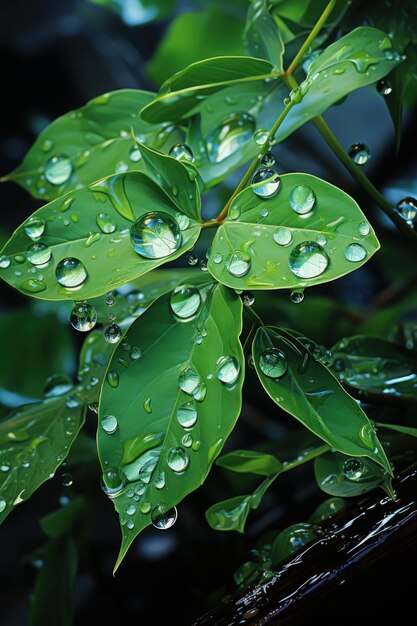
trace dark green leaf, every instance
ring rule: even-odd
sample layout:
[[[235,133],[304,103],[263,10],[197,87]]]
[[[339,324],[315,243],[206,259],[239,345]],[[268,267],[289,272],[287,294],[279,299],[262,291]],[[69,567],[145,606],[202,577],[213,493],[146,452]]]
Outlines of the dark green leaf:
[[[328,519],[343,509],[347,506],[347,502],[342,498],[338,497],[334,497],[326,500],[320,504],[309,518],[309,522],[313,524],[318,524]]]
[[[414,437],[417,437],[417,428],[412,427],[408,427],[395,424],[379,423],[378,428],[386,429],[394,431],[402,434],[407,435]]]
[[[206,517],[209,524],[213,529],[223,531],[237,531],[243,533],[247,517],[251,508],[251,496],[237,496],[217,503],[211,507],[206,512]]]
[[[166,262],[174,260],[193,246],[199,235],[200,225],[180,212],[165,194],[151,179],[139,172],[129,172],[104,179],[86,188],[75,191],[44,206],[16,230],[1,253],[10,256],[10,266],[0,270],[1,277],[24,293],[48,300],[81,300],[96,297],[140,276]],[[129,230],[135,220],[152,212],[160,213],[164,221],[172,219],[177,235],[150,238],[150,245],[164,243],[163,249],[157,258],[144,257],[135,252],[132,245]],[[59,263],[68,257],[74,258],[82,263],[87,276],[83,282],[78,271],[74,277],[76,288],[57,283],[56,270]],[[27,258],[29,247],[40,244],[48,246],[52,258],[42,266],[31,264]],[[25,228],[33,217],[46,221],[45,231],[35,245],[26,234]],[[104,214],[112,232],[103,232],[97,222]]]
[[[391,473],[389,462],[369,420],[358,404],[347,394],[327,368],[314,358],[301,342],[282,330],[262,327],[257,330],[253,345],[253,358],[256,371],[265,390],[278,406],[292,415],[333,448],[349,455],[370,457]]]
[[[250,188],[243,190],[234,200],[227,218],[217,231],[212,246],[208,266],[210,272],[220,282],[236,289],[269,289],[305,287],[329,281],[349,273],[367,261],[379,248],[378,240],[356,202],[346,193],[323,180],[307,174],[287,174],[280,177],[279,193],[268,199],[262,199]],[[307,195],[312,209],[300,215],[292,207],[294,194]],[[367,236],[360,235],[360,224],[366,227]],[[324,244],[317,243],[317,239]]]
[[[235,423],[240,410],[244,363],[243,353],[238,339],[241,328],[241,300],[221,285],[201,281],[189,284],[191,290],[184,293],[182,301],[170,294],[161,297],[130,327],[125,336],[125,342],[141,349],[141,357],[135,360],[119,345],[113,355],[100,401],[98,443],[99,456],[104,471],[113,468],[128,480],[126,487],[112,499],[120,516],[123,538],[117,567],[137,534],[151,523],[151,512],[159,505],[171,508],[202,483]],[[111,434],[105,431],[108,415],[116,417],[118,428]],[[130,497],[138,492],[141,497],[138,503]],[[173,314],[172,305],[178,314]]]
[[[51,538],[62,536],[66,534],[73,534],[80,520],[84,516],[87,502],[85,497],[77,497],[75,500],[51,513],[48,515],[41,518],[40,523],[43,531]]]
[[[290,526],[280,533],[272,544],[271,557],[272,563],[273,565],[278,563],[290,556],[300,551],[307,544],[317,539],[318,535],[311,523],[299,523]]]
[[[277,458],[272,455],[250,450],[236,450],[220,457],[216,462],[217,465],[238,473],[250,473],[265,476],[278,473],[282,470],[282,464]]]
[[[270,13],[267,0],[261,0],[261,2],[251,3],[249,9],[245,32],[245,40],[248,53],[254,56],[264,58],[268,60],[282,72],[283,70],[283,61],[284,45],[280,31],[275,21]]]
[[[85,411],[84,401],[78,394],[70,392],[69,394],[53,397],[42,402],[21,407],[0,423],[0,461],[2,470],[0,474],[0,524],[15,506],[28,499],[41,484],[53,476],[57,468],[64,460],[84,421]]]

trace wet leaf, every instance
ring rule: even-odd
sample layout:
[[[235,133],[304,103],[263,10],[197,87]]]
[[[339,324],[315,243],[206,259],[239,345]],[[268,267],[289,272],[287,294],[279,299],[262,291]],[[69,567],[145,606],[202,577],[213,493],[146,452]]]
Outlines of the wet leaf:
[[[243,534],[246,521],[251,508],[251,496],[237,496],[217,503],[206,511],[206,517],[209,524],[213,529],[223,531],[237,531]]]
[[[272,545],[271,554],[272,565],[279,563],[290,556],[298,552],[306,545],[317,539],[318,535],[313,525],[309,523],[298,523],[290,526],[281,532],[279,534]]]
[[[318,506],[310,517],[309,522],[313,524],[318,524],[328,519],[346,507],[348,503],[342,498],[338,497],[335,497],[327,499]]]
[[[236,450],[226,454],[217,459],[216,464],[219,466],[238,473],[250,473],[263,476],[267,476],[278,473],[282,470],[282,464],[277,458],[272,455],[251,450]]]
[[[284,45],[281,33],[269,10],[269,3],[265,0],[261,0],[261,2],[251,3],[249,8],[246,25],[245,34],[245,42],[248,53],[256,57],[264,58],[268,60],[282,72],[283,70],[283,61]]]

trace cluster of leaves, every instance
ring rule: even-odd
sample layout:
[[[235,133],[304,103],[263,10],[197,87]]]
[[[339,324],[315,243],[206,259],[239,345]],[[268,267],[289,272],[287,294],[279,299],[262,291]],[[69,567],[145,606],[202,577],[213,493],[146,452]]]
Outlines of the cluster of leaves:
[[[81,351],[77,384],[59,378],[49,382],[45,398],[19,406],[0,422],[0,521],[29,496],[63,463],[82,426],[87,406],[98,413],[97,449],[103,472],[103,486],[119,515],[123,538],[117,566],[139,532],[153,521],[158,528],[186,495],[202,484],[234,426],[240,412],[246,360],[240,340],[243,304],[252,300],[245,290],[302,289],[342,277],[370,259],[380,246],[375,234],[355,200],[329,183],[304,173],[277,174],[267,166],[267,177],[237,192],[215,220],[202,219],[202,196],[243,164],[254,158],[253,173],[263,161],[271,163],[270,148],[358,88],[372,85],[400,67],[403,59],[383,30],[361,26],[334,40],[330,38],[347,7],[340,1],[308,48],[302,46],[326,4],[320,3],[259,1],[250,4],[245,27],[246,54],[199,59],[166,79],[158,93],[126,90],[104,94],[60,118],[43,131],[18,168],[6,178],[18,183],[35,197],[48,202],[18,227],[0,254],[0,276],[22,293],[47,301],[88,301],[101,325],[107,322],[106,294],[123,287],[110,298],[123,336],[110,343],[99,329],[90,332]],[[267,489],[281,474],[314,457],[318,484],[327,494],[346,497],[380,486],[390,493],[392,468],[374,425],[352,396],[359,390],[364,400],[401,398],[414,403],[417,363],[411,352],[381,338],[354,337],[337,343],[328,355],[304,335],[303,323],[295,330],[263,325],[248,306],[247,310],[256,320],[245,345],[252,346],[251,361],[262,386],[276,405],[294,417],[318,439],[316,446],[283,463],[273,455],[241,450],[221,457],[218,464],[230,471],[264,477],[254,491],[211,506],[206,517],[213,528],[242,531],[250,510],[258,508]],[[218,227],[201,270],[156,269],[193,249],[203,229]],[[150,66],[155,76],[171,48],[172,30],[182,28],[176,21]],[[65,528],[60,537],[52,537],[51,554],[64,549],[74,568],[73,547]],[[280,536],[272,547],[272,564],[284,557],[286,539]],[[30,385],[20,391],[34,401],[40,395]],[[290,72],[285,71],[300,48],[304,53]],[[410,427],[385,425],[413,437]],[[289,76],[300,84],[289,92]],[[5,391],[13,386],[4,372]],[[177,19],[208,19],[204,15]],[[294,202],[294,190],[302,199]],[[261,188],[272,184],[273,192]]]

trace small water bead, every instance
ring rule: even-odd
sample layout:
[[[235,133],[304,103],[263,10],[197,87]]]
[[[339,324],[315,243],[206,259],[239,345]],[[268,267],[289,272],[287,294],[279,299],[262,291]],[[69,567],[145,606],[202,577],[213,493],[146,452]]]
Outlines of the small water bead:
[[[244,306],[249,307],[254,306],[252,305],[255,303],[255,299],[254,294],[248,291],[246,291],[241,294],[241,298]]]
[[[236,220],[240,217],[241,211],[240,207],[235,202],[230,208],[228,214],[228,218],[231,220]]]
[[[48,160],[45,165],[44,172],[46,180],[53,185],[61,185],[67,182],[71,176],[73,168],[70,158],[62,153],[61,155],[57,155]]]
[[[184,144],[179,144],[179,143],[172,146],[169,151],[169,156],[178,160],[182,160],[190,162],[194,162],[194,157],[193,153],[191,149],[188,145]]]
[[[140,507],[140,511],[144,514],[146,514],[150,512],[152,506],[150,502],[145,500],[146,501],[143,501]]]
[[[141,356],[142,353],[141,352],[140,348],[133,346],[130,351],[130,356],[132,360],[138,360]]]
[[[190,219],[184,214],[177,212],[175,216],[176,221],[181,231],[185,230],[189,227],[190,223]]]
[[[96,217],[96,222],[101,231],[105,234],[111,234],[116,230],[116,226],[115,222],[112,217],[106,213],[99,213]]]
[[[116,314],[114,313],[110,313],[108,316],[108,321],[110,322],[114,322],[116,318]]]
[[[201,271],[205,272],[209,271],[208,270],[207,262],[205,260],[201,260],[199,264],[199,267]]]
[[[87,303],[77,303],[72,310],[70,316],[70,322],[74,329],[78,330],[76,331],[86,332],[90,331],[95,325],[97,321],[97,314],[95,310],[92,306]]]
[[[64,473],[61,478],[61,483],[63,487],[69,487],[73,485],[73,479],[72,475],[68,473]]]
[[[348,150],[348,154],[352,161],[356,164],[361,166],[366,164],[371,157],[371,153],[369,148],[366,144],[360,143],[355,143],[350,146]]]
[[[291,207],[296,213],[300,215],[304,215],[310,213],[314,206],[316,201],[316,197],[314,192],[310,186],[306,185],[297,185],[291,192],[289,198],[289,203]]]
[[[134,521],[131,519],[127,520],[127,521],[122,519],[121,522],[122,526],[124,521],[126,523],[126,527],[130,530],[132,530],[134,527]]]
[[[187,261],[188,265],[193,266],[197,265],[199,260],[197,256],[195,254],[191,253],[187,255]]]
[[[187,452],[181,447],[176,447],[170,449],[167,456],[167,464],[174,472],[179,473],[185,471],[189,464],[189,457]]]
[[[124,488],[126,484],[126,477],[121,471],[116,468],[109,468],[103,473],[101,481],[101,486],[104,492],[111,498],[115,497],[121,493]]]
[[[151,414],[152,412],[152,407],[151,405],[152,399],[153,398],[149,397],[148,398],[144,400],[143,407],[146,413]]]
[[[212,258],[214,264],[220,264],[223,260],[223,258],[221,254],[217,253],[215,253]]]
[[[282,246],[286,246],[290,244],[292,240],[292,232],[288,228],[282,227],[275,231],[273,237],[275,242],[280,245]]]
[[[397,203],[396,208],[397,213],[405,220],[409,222],[413,222],[417,215],[417,199],[413,197],[406,197]]]
[[[132,162],[138,162],[142,159],[142,155],[139,149],[135,144],[130,150],[129,153],[129,157]]]
[[[291,271],[297,276],[304,279],[313,278],[322,274],[328,266],[329,262],[327,255],[320,244],[311,241],[307,241],[297,245],[291,251],[289,258],[289,266]]]
[[[161,504],[154,507],[151,512],[151,520],[154,527],[160,530],[166,530],[172,527],[175,523],[177,519],[177,510],[175,506],[170,508],[166,505]]]
[[[177,419],[180,425],[185,428],[190,428],[195,425],[198,416],[197,411],[192,402],[188,402],[179,406],[177,412]]]
[[[151,212],[142,216],[131,226],[130,233],[133,249],[142,257],[151,259],[167,257],[177,251],[181,245],[182,237],[180,228],[177,222],[168,213],[162,212]]]
[[[277,379],[282,377],[286,372],[288,368],[287,360],[284,352],[276,348],[269,348],[262,352],[259,359],[259,366],[261,370],[268,378]]]
[[[258,129],[254,134],[254,139],[257,145],[261,146],[265,144],[268,141],[269,133],[267,130],[263,129]]]
[[[0,463],[0,471],[5,473],[9,471],[11,467],[11,466],[10,462],[6,461],[4,461]]]
[[[199,291],[196,287],[189,285],[182,285],[175,288],[171,294],[170,305],[173,312],[176,316],[182,319],[187,319],[195,315],[200,307],[201,303],[201,296]]]
[[[366,258],[367,254],[365,248],[361,244],[357,243],[352,243],[345,247],[344,255],[347,260],[351,262],[359,262]]]
[[[186,369],[181,372],[179,379],[179,386],[185,393],[189,395],[193,395],[201,383],[200,377],[191,367],[187,367]]]
[[[43,218],[33,217],[26,222],[24,226],[24,230],[26,234],[30,239],[35,240],[39,239],[43,235],[45,231],[46,226],[46,222]]]
[[[157,489],[162,489],[164,488],[166,483],[165,476],[165,472],[161,472],[160,474],[155,480],[154,484]]]
[[[1,255],[0,258],[0,267],[1,269],[5,269],[9,267],[11,262],[9,257],[6,255]]]
[[[302,291],[292,291],[290,295],[290,301],[296,304],[301,303],[304,299],[304,292]]]
[[[186,448],[188,448],[192,446],[193,440],[191,434],[188,433],[184,435],[181,440],[182,445]]]
[[[387,96],[391,94],[393,89],[389,82],[385,79],[380,79],[377,83],[376,87],[379,94],[383,96]]]
[[[131,516],[135,514],[137,509],[136,510],[136,506],[132,504],[129,504],[126,509],[126,511],[125,511],[127,515]]]
[[[252,115],[245,113],[238,113],[229,115],[223,119],[220,125],[208,133],[206,140],[208,158],[211,163],[220,163],[243,147],[253,136],[255,129],[255,119]]]
[[[7,505],[6,500],[2,497],[0,497],[0,513],[1,513],[5,510]]]
[[[199,402],[200,402],[204,401],[207,392],[207,388],[205,384],[206,383],[201,382],[192,394],[195,399]]]
[[[68,257],[59,262],[56,268],[55,273],[58,283],[63,286],[69,288],[74,288],[83,284],[87,278],[88,274],[84,264],[79,260],[72,257]]]
[[[117,418],[113,415],[107,415],[101,420],[100,424],[103,430],[108,434],[112,434],[117,430],[118,426],[118,422]]]
[[[365,469],[363,463],[359,459],[351,458],[346,460],[343,464],[342,469],[344,476],[349,480],[353,480],[353,481],[357,480],[361,478],[363,474]]]
[[[261,164],[265,167],[268,168],[272,167],[275,163],[275,158],[273,154],[271,152],[267,152],[266,154],[262,156],[261,160]]]
[[[260,211],[260,216],[261,218],[265,218],[268,217],[269,213],[268,209],[264,208],[263,207]]]
[[[257,171],[252,178],[251,187],[254,193],[258,196],[265,199],[271,198],[280,190],[281,180],[278,174],[275,170],[268,168],[264,168]]]
[[[106,342],[112,344],[116,343],[120,340],[122,333],[122,332],[120,328],[117,324],[113,323],[107,325],[104,329],[104,338]]]
[[[27,258],[30,263],[35,266],[43,266],[47,264],[51,258],[52,253],[49,247],[42,243],[36,243],[28,248]]]
[[[217,377],[222,383],[227,384],[233,384],[238,378],[240,371],[240,366],[236,358],[231,356],[226,356],[222,355],[217,361],[216,364],[216,371]]]
[[[362,236],[366,236],[369,234],[370,230],[370,226],[368,222],[364,221],[361,221],[359,225],[359,232]]]
[[[251,266],[251,259],[250,255],[246,252],[242,251],[235,251],[227,258],[226,263],[226,267],[230,274],[236,277],[241,277],[245,275],[249,270]]]
[[[111,387],[115,388],[118,386],[119,382],[119,375],[117,372],[113,371],[109,371],[107,374],[107,381]]]

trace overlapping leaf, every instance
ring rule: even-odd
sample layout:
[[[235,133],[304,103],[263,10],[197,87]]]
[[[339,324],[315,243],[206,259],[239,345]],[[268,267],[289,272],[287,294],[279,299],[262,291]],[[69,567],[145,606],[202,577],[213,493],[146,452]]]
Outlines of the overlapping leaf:
[[[276,22],[269,11],[269,3],[265,0],[258,2],[252,2],[249,7],[245,32],[245,43],[249,54],[269,60],[273,64],[282,72],[283,70],[283,62],[284,44],[281,33]]]

